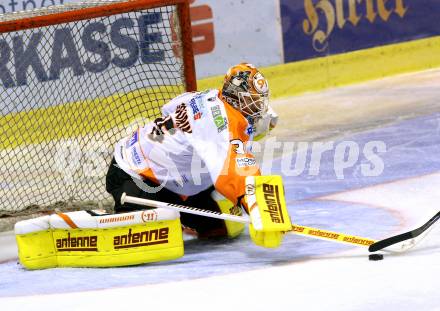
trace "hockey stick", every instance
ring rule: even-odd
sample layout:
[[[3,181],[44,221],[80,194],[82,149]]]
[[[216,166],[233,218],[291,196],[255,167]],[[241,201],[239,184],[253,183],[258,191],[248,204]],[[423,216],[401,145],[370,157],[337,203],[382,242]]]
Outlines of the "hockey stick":
[[[418,228],[407,232],[378,241],[371,245],[370,245],[368,250],[371,252],[375,252],[396,244],[409,240],[407,243],[403,243],[400,247],[399,251],[404,251],[409,249],[413,247],[416,243],[420,241],[421,239],[416,240],[415,238],[419,236],[424,233],[427,233],[429,228],[440,219],[440,210],[429,220],[424,224]]]
[[[196,215],[226,220],[248,224],[251,222],[248,216],[240,216],[211,211],[175,204],[129,196],[123,193],[121,197],[121,204],[128,203],[158,208],[168,208],[176,210],[180,212],[188,213]],[[300,225],[292,224],[292,229],[289,233],[304,235],[309,237],[342,243],[365,247],[370,246],[377,241],[371,239],[334,232]]]

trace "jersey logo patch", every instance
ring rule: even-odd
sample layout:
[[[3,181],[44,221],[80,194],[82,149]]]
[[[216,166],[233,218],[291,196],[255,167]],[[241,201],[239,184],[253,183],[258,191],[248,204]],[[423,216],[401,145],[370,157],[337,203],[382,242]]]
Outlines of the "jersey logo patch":
[[[226,129],[227,127],[227,120],[222,115],[221,110],[219,105],[218,105],[211,107],[211,110],[214,122],[217,128],[219,133]]]
[[[138,165],[141,165],[142,161],[138,153],[135,148],[132,148],[131,153],[133,162]]]
[[[189,103],[190,106],[192,110],[194,116],[194,120],[197,120],[201,118],[202,117],[202,113],[199,108],[194,98],[192,98]]]
[[[254,129],[253,125],[249,125],[246,130],[246,134],[250,136],[251,135],[254,133]]]
[[[186,106],[183,102],[181,105],[177,106],[175,114],[176,126],[178,128],[187,133],[192,133],[191,125],[190,124],[188,119],[188,115],[187,111]]]
[[[238,167],[242,167],[255,166],[256,164],[256,160],[252,158],[244,157],[242,158],[236,158],[236,162]]]
[[[136,133],[135,131],[127,142],[126,148],[128,148],[134,145],[138,140],[138,131],[136,131]]]

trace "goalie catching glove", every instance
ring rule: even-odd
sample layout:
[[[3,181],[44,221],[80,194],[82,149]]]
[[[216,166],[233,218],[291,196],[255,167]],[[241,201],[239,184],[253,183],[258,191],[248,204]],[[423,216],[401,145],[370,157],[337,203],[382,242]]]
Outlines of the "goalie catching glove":
[[[274,175],[272,176],[250,176],[246,177],[246,184],[245,205],[250,216],[251,222],[249,229],[250,236],[254,243],[260,246],[271,248],[278,247],[281,243],[283,236],[286,231],[290,231],[292,226],[285,202],[283,185],[281,176]]]

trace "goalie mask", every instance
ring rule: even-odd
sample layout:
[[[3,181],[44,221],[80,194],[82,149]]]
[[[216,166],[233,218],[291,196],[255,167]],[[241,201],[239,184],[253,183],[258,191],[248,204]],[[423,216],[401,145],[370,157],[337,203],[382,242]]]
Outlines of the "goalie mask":
[[[224,79],[224,83],[221,92],[224,99],[236,109],[240,111],[253,125],[259,120],[264,117],[268,109],[269,90],[267,81],[258,69],[252,65],[247,63],[243,63],[230,67]]]

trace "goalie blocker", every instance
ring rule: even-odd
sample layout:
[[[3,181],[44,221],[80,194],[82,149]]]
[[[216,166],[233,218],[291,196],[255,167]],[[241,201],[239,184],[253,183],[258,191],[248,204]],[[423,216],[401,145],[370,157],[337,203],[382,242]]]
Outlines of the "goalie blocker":
[[[272,248],[278,247],[281,243],[284,233],[291,230],[292,226],[285,202],[283,182],[281,176],[276,175],[270,176],[252,176],[246,177],[246,190],[245,201],[250,216],[251,222],[249,229],[250,236],[254,243],[260,246]]]

